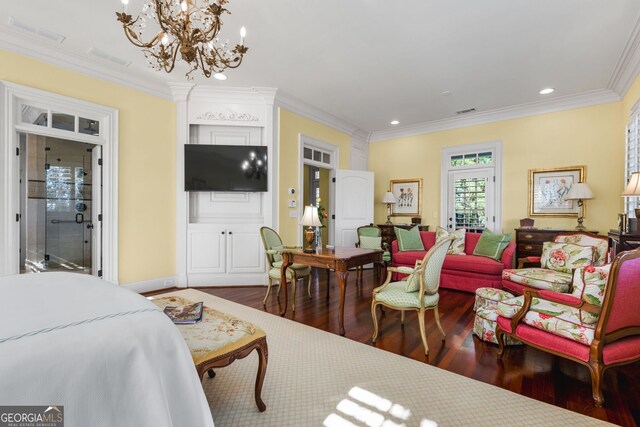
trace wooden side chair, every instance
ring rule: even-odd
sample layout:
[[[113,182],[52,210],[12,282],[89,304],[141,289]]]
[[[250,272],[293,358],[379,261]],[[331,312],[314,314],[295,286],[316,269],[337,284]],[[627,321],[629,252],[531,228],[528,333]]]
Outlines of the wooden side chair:
[[[384,251],[383,256],[383,261],[388,264],[391,260],[391,254],[387,243],[382,243],[382,236],[381,229],[374,225],[368,225],[366,226],[362,226],[357,229],[358,240],[355,245],[357,247],[367,249],[381,249]],[[362,273],[363,269],[360,265],[356,270],[356,279],[359,284],[362,280]],[[376,268],[376,274],[379,270],[379,265],[376,264],[374,268]]]
[[[640,361],[640,311],[637,306],[640,299],[640,249],[619,254],[611,265],[577,268],[573,277],[574,291],[569,295],[546,290],[525,289],[523,296],[498,303],[497,336],[499,344],[498,357],[502,358],[505,353],[504,338],[508,336],[546,352],[586,365],[590,371],[592,384],[592,393],[596,406],[602,406],[604,402],[601,386],[604,371],[611,367]]]
[[[376,341],[378,334],[378,322],[376,312],[378,305],[401,311],[401,321],[404,325],[404,312],[409,309],[417,312],[421,336],[426,356],[429,350],[426,338],[425,325],[425,314],[427,310],[433,309],[436,324],[444,339],[446,335],[440,323],[438,309],[440,277],[442,267],[445,257],[454,238],[449,237],[435,244],[426,254],[423,260],[416,262],[416,268],[402,267],[387,268],[387,277],[384,284],[373,290],[373,296],[371,308],[374,328],[372,343]],[[393,272],[410,275],[403,280],[396,282],[391,282]]]
[[[271,290],[272,283],[274,280],[278,282],[278,297],[279,295],[281,283],[282,251],[286,248],[297,248],[295,247],[285,247],[280,237],[276,231],[266,226],[260,228],[260,233],[264,248],[266,253],[268,266],[268,285],[266,294],[263,303],[264,307]],[[311,267],[301,264],[292,264],[287,268],[286,275],[287,281],[291,283],[293,287],[293,294],[292,311],[295,311],[296,284],[298,280],[308,278],[308,294],[311,299]]]

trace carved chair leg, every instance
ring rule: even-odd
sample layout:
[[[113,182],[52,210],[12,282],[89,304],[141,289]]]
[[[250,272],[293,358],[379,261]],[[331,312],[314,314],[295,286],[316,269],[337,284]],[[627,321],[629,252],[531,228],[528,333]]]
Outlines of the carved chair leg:
[[[418,313],[418,318],[421,337],[422,342],[424,347],[424,352],[425,356],[428,356],[429,350],[429,349],[426,338],[425,323],[425,311],[421,310]]]
[[[437,304],[434,308],[434,315],[436,323],[437,326],[441,333],[443,337],[443,342],[446,337],[445,331],[444,331],[440,322],[440,318]]]
[[[293,288],[292,312],[295,312],[296,292],[297,288],[297,283],[298,279],[294,276],[291,280],[291,284]],[[287,284],[284,285],[287,286]]]
[[[209,377],[209,378],[213,378],[217,375],[216,374],[213,369],[209,369],[208,368],[207,373]]]
[[[272,279],[270,277],[268,280],[268,284],[267,291],[265,297],[263,301],[263,306],[266,306],[266,302],[271,290],[272,283]]]
[[[308,295],[310,299],[312,299],[311,288],[312,281],[312,277],[311,272],[308,276],[307,281],[308,279]]]
[[[261,393],[264,380],[266,372],[268,359],[268,349],[267,344],[265,339],[263,342],[264,343],[257,346],[256,349],[259,359],[259,363],[255,387],[255,398],[256,404],[260,412],[266,411],[266,406],[261,397]]]
[[[376,300],[372,301],[371,310],[372,317],[374,330],[372,337],[372,341],[374,344],[376,340],[378,335],[378,321],[376,311],[377,305],[375,301]]]
[[[604,399],[601,386],[604,369],[603,363],[595,361],[597,362],[591,362],[588,366],[591,374],[592,386],[592,392],[593,398],[597,407],[602,407],[604,403]]]

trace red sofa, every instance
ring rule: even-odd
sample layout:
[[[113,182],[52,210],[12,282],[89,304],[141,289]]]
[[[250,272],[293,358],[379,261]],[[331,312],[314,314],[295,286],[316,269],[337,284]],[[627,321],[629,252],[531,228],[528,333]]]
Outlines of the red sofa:
[[[474,292],[481,287],[501,288],[502,270],[512,268],[513,260],[516,246],[514,242],[510,243],[504,251],[500,262],[484,257],[471,255],[482,233],[465,233],[465,255],[447,255],[442,268],[440,286],[446,288]],[[392,243],[392,267],[404,266],[413,268],[416,260],[423,259],[427,250],[435,244],[436,232],[422,231],[419,233],[426,251],[398,251],[398,243],[396,239]],[[400,280],[404,275],[396,274],[395,280]]]

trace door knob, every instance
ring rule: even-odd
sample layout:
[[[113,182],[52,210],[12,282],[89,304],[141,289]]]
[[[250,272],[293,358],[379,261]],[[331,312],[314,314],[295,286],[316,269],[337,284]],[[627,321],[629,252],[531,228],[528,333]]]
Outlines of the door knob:
[[[232,231],[229,231],[228,234],[231,235],[232,233]]]

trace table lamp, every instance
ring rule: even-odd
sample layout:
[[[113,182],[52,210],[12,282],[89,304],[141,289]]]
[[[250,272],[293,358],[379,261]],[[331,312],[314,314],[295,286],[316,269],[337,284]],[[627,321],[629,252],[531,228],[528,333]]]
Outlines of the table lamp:
[[[307,246],[304,250],[305,253],[314,253],[315,251],[312,245],[314,238],[315,232],[314,227],[322,226],[321,222],[318,215],[318,207],[311,205],[305,206],[303,216],[301,221],[301,225],[308,226],[307,230],[305,232],[305,237],[307,242]]]
[[[391,225],[393,223],[390,221],[391,211],[391,205],[396,203],[396,199],[393,193],[391,192],[386,192],[383,197],[382,199],[382,203],[386,203],[388,211],[387,220],[385,224],[387,225]]]
[[[640,172],[633,172],[628,184],[622,194],[623,197],[640,197]],[[636,219],[640,218],[640,208],[635,208],[635,213]]]
[[[579,208],[578,219],[577,218],[578,224],[574,229],[581,231],[585,230],[587,228],[583,225],[584,215],[584,200],[593,199],[593,194],[591,190],[586,183],[575,183],[570,189],[565,198],[565,200],[577,200],[577,204]]]

